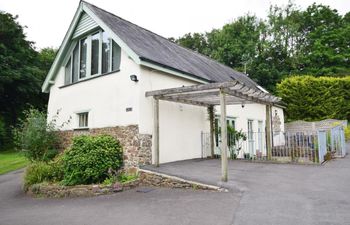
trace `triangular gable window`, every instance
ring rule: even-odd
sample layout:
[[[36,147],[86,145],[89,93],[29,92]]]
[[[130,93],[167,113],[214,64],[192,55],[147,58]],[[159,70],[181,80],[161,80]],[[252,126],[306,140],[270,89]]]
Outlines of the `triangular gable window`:
[[[101,75],[112,72],[118,71],[120,67],[121,53],[121,48],[108,36],[106,32],[101,30],[92,33],[78,40],[75,46],[65,67],[65,85],[70,84],[86,79],[96,76]]]

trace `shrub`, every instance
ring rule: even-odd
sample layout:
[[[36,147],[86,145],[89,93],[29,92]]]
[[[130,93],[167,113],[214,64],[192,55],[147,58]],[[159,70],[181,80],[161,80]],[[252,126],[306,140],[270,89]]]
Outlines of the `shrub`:
[[[122,148],[119,142],[114,138],[108,135],[95,136],[97,137],[89,136],[79,136],[74,138],[71,148],[65,151],[63,157],[64,177],[63,184],[68,185],[99,183],[103,181],[108,177],[110,171],[117,171],[122,165],[123,154],[122,153]]]
[[[299,120],[316,121],[330,118],[335,119],[345,119],[350,120],[350,76],[341,78],[333,77],[323,77],[301,76],[285,78],[280,84],[277,84],[277,93],[287,105],[286,114],[288,121]]]
[[[24,177],[24,186],[25,188],[30,186],[34,184],[38,184],[44,182],[51,182],[56,180],[55,173],[55,171],[56,167],[51,164],[50,164],[43,162],[38,162],[40,161],[32,163],[27,167]]]
[[[345,135],[345,137],[346,141],[350,141],[350,125],[349,125],[344,129]]]
[[[1,116],[0,117],[0,150],[4,150],[1,148],[5,145],[6,133],[5,123]]]
[[[30,109],[27,111],[25,111],[25,119],[19,121],[19,126],[13,130],[16,147],[23,151],[24,151],[25,155],[29,160],[34,161],[48,161],[55,157],[58,152],[56,148],[59,140],[58,135],[55,131],[55,125],[56,119],[55,119],[48,123],[46,118],[47,114],[36,109]]]

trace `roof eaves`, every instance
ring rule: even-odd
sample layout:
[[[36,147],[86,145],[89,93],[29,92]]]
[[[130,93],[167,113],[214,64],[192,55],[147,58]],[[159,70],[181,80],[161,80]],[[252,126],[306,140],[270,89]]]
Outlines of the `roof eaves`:
[[[174,68],[170,66],[159,63],[144,57],[140,57],[141,63],[141,65],[148,66],[150,65],[141,62],[147,62],[156,66],[164,68],[169,70],[177,74],[174,75],[176,75],[179,73],[183,75],[187,78],[194,79],[198,82],[203,83],[212,83],[216,81],[205,79],[204,78],[187,72]],[[167,72],[166,70],[165,72]]]
[[[74,31],[74,29],[79,20],[80,14],[82,13],[83,9],[82,5],[80,2],[79,5],[71,23],[67,32],[66,33],[57,53],[57,54],[51,67],[48,73],[42,86],[42,92],[47,93],[50,91],[48,89],[51,83],[54,82],[52,79],[57,72],[58,68],[59,68],[59,64],[63,58],[64,57],[64,53],[68,45],[69,38],[71,37]]]

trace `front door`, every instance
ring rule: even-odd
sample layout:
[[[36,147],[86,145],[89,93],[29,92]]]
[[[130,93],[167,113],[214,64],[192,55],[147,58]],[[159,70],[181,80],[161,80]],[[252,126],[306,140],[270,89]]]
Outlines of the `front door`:
[[[263,127],[263,121],[258,121],[258,148],[257,150],[260,155],[262,155],[264,151],[263,140],[263,136],[264,132]]]
[[[221,124],[220,119],[221,118],[217,117],[215,119],[215,154],[220,155],[221,155],[221,150],[220,152],[221,144],[221,134],[220,136]],[[229,128],[227,129],[232,129],[234,130],[236,129],[235,124],[235,118],[231,117],[227,117],[226,121]],[[233,147],[234,143],[232,135],[230,135],[229,130],[228,131],[227,137],[228,139],[228,145],[229,149]],[[232,138],[232,142],[231,140]]]
[[[248,158],[252,157],[254,154],[254,141],[253,124],[253,120],[248,120],[248,148],[249,156],[245,156]]]

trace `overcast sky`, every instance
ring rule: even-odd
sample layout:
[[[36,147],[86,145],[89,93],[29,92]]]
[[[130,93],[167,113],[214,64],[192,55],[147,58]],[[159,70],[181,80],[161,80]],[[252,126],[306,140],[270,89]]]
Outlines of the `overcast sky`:
[[[209,31],[214,28],[219,28],[238,17],[243,15],[248,12],[256,15],[261,18],[265,18],[267,14],[270,4],[274,4],[283,5],[287,4],[288,0],[216,0],[212,1],[194,0],[173,0],[171,1],[163,0],[89,0],[87,1],[141,26],[165,37],[178,37],[189,32],[202,32]],[[29,27],[25,29],[28,39],[35,42],[35,46],[39,48],[48,47],[59,47],[68,28],[79,3],[80,0],[0,0],[0,10],[8,12],[14,15],[18,15],[20,24]],[[314,2],[321,3],[336,9],[343,15],[350,10],[350,0],[295,0],[295,3],[303,9]]]

